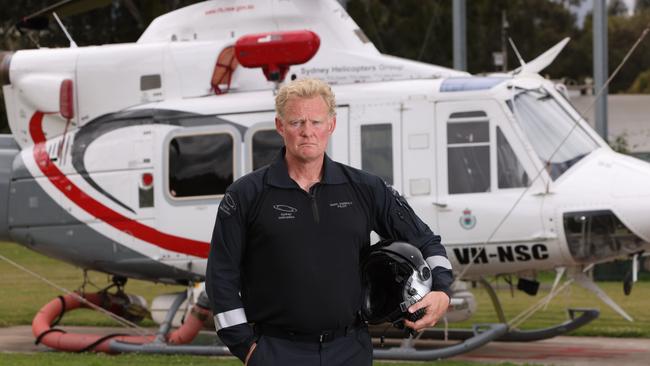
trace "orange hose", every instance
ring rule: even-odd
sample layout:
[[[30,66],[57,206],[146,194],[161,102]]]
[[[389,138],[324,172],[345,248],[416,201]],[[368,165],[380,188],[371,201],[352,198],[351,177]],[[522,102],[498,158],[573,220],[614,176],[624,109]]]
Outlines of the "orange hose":
[[[115,340],[122,342],[138,344],[150,343],[155,340],[155,336],[122,335],[118,334],[108,336],[91,334],[68,333],[56,328],[52,328],[52,323],[64,312],[80,308],[88,308],[75,295],[69,294],[59,298],[55,299],[46,304],[35,316],[32,323],[32,331],[38,342],[57,350],[69,352],[82,352],[87,351],[113,353],[109,348],[110,341]],[[175,344],[185,344],[191,342],[201,329],[204,321],[210,315],[210,311],[195,305],[189,316],[181,327],[170,333],[167,338],[168,342]],[[86,300],[98,306],[107,305],[102,303],[105,298],[102,294],[95,293],[82,295]],[[110,304],[104,307],[110,308]],[[65,309],[62,307],[65,302]]]

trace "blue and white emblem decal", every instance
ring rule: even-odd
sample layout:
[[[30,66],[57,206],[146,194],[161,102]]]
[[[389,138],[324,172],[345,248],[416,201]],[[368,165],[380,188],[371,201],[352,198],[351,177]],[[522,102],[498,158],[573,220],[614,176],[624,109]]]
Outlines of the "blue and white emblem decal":
[[[467,209],[463,210],[463,215],[460,217],[459,222],[462,228],[469,230],[474,228],[476,224],[476,218],[472,213],[470,209]]]

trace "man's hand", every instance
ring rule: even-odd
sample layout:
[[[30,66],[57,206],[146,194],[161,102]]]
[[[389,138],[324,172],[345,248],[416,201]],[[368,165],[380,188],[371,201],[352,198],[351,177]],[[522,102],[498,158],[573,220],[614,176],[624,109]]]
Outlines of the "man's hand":
[[[450,300],[448,295],[446,293],[439,291],[432,291],[426,295],[423,299],[409,307],[408,312],[413,313],[422,308],[425,308],[426,313],[422,318],[415,322],[404,319],[404,325],[416,331],[420,331],[425,328],[434,326],[445,313],[449,305]]]
[[[245,359],[244,366],[247,366],[250,358],[252,355],[257,345],[257,343],[253,343],[250,348],[247,354]]]

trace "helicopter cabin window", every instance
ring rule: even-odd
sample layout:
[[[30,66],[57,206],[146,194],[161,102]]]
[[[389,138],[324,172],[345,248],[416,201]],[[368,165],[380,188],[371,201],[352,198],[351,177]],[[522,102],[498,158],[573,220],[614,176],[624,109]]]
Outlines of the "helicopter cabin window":
[[[361,166],[362,170],[375,174],[382,178],[389,185],[393,185],[393,158],[392,135],[392,125],[388,123],[384,124],[361,125]]]
[[[233,136],[225,133],[174,137],[170,142],[169,149],[169,193],[172,197],[181,198],[223,195],[227,188],[233,181],[234,164],[233,159]]]
[[[497,158],[498,188],[500,189],[526,187],[529,181],[527,173],[526,173],[505,136],[499,127],[497,127]]]
[[[485,112],[481,111],[451,113],[447,125],[447,137],[448,189],[450,194],[485,192],[490,191],[490,144],[489,121]]]
[[[270,129],[268,130],[260,130],[254,133],[252,139],[252,154],[253,170],[256,170],[271,163],[276,157],[280,148],[284,145],[282,138],[275,129]]]

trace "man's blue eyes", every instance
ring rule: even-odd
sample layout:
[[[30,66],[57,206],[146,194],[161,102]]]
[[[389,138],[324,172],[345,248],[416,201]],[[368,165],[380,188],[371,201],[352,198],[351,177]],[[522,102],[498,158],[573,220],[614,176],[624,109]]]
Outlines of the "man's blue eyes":
[[[288,123],[293,127],[300,127],[304,125],[306,123],[303,121],[296,121]],[[321,121],[311,121],[311,124],[315,126],[318,126],[323,124],[323,122]]]

